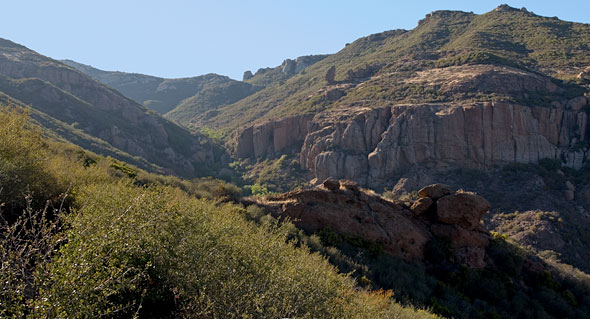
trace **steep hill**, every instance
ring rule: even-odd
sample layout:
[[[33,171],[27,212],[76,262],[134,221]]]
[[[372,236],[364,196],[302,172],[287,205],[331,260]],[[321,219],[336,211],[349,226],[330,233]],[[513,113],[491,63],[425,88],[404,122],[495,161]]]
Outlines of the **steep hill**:
[[[582,69],[590,64],[587,52],[590,45],[590,27],[584,24],[561,21],[557,19],[538,16],[527,11],[501,6],[495,10],[482,15],[452,11],[438,11],[430,14],[414,29],[389,31],[359,39],[338,52],[309,67],[305,73],[292,77],[282,85],[273,85],[235,104],[222,109],[218,116],[211,118],[208,125],[215,126],[221,129],[232,129],[253,121],[261,121],[299,114],[314,113],[341,105],[381,106],[387,103],[416,102],[436,102],[472,99],[482,101],[490,101],[492,92],[480,92],[476,89],[469,94],[447,93],[438,92],[438,88],[406,81],[423,71],[443,69],[450,66],[483,64],[515,67],[555,79],[573,79]],[[333,65],[336,69],[335,83],[326,86],[325,75]],[[527,103],[536,102],[536,96],[529,96]],[[337,89],[341,93],[325,94]],[[495,99],[502,98],[507,94],[503,94]],[[518,97],[509,95],[513,100]]]
[[[62,122],[74,126],[86,134],[103,140],[121,151],[144,159],[148,162],[162,167],[177,174],[185,176],[210,175],[207,167],[219,162],[221,152],[204,137],[195,135],[146,109],[112,89],[92,79],[86,75],[70,67],[2,38],[0,42],[0,91],[13,98],[31,106],[35,109]]]
[[[175,108],[165,114],[166,118],[173,120],[189,128],[196,130],[200,129],[209,117],[216,116],[218,108],[234,103],[252,94],[261,89],[261,87],[255,86],[249,83],[239,81],[232,80],[221,84],[207,85],[203,87],[194,95],[181,101]]]

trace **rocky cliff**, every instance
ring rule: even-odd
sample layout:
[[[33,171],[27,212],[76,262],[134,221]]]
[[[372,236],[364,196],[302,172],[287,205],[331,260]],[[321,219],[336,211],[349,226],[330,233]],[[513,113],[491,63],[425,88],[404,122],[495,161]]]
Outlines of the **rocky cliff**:
[[[581,97],[571,100],[561,107],[530,107],[511,103],[439,104],[401,105],[371,109],[348,110],[340,113],[348,115],[335,123],[333,116],[320,114],[311,122],[300,156],[301,166],[313,172],[320,181],[330,176],[356,179],[364,183],[371,183],[388,179],[400,170],[419,165],[425,167],[441,169],[456,167],[463,167],[484,169],[513,162],[524,163],[535,163],[544,158],[561,159],[568,167],[579,168],[587,162],[588,114],[581,109],[590,104],[587,98]]]
[[[359,237],[383,245],[386,252],[398,257],[413,260],[423,260],[428,242],[437,239],[448,240],[453,251],[455,261],[473,268],[481,268],[485,266],[485,251],[490,235],[480,224],[481,218],[490,206],[485,199],[475,194],[462,192],[452,194],[449,188],[439,184],[428,186],[420,190],[420,199],[412,203],[386,200],[369,191],[360,188],[357,183],[349,180],[328,180],[315,189],[296,191],[252,201],[264,207],[278,217],[290,217],[296,225],[311,232],[316,232],[323,229],[329,229],[341,234]]]

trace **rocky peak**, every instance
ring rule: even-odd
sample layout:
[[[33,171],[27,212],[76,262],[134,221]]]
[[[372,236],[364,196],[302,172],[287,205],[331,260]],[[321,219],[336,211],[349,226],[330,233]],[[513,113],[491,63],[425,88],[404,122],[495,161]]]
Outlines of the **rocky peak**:
[[[386,252],[395,256],[412,260],[424,260],[426,246],[430,241],[442,239],[449,242],[453,261],[474,268],[481,268],[485,266],[485,250],[490,236],[480,225],[482,215],[491,207],[484,198],[474,194],[465,192],[452,193],[446,186],[438,184],[429,186],[421,190],[422,198],[412,203],[387,200],[368,190],[360,188],[359,184],[351,180],[341,180],[329,179],[320,185],[312,189],[294,191],[278,195],[249,199],[247,203],[255,203],[265,208],[278,218],[290,217],[300,227],[311,232],[329,229],[341,234],[360,237],[383,245]]]
[[[248,71],[245,71],[243,75],[243,79],[241,80],[245,81],[248,80],[254,76],[250,70],[246,70]]]

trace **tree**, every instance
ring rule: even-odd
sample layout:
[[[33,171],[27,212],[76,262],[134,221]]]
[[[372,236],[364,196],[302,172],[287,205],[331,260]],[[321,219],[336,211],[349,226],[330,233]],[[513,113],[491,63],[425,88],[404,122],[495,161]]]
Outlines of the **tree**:
[[[333,66],[326,72],[325,79],[328,84],[332,84],[335,82],[334,80],[336,72],[336,70],[335,66]]]

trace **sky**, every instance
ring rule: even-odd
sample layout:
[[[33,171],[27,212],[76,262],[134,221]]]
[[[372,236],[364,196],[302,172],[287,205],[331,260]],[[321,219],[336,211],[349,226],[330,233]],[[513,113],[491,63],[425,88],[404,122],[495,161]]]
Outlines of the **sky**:
[[[141,73],[170,78],[194,76],[209,73],[217,73],[241,80],[243,71],[280,65],[284,59],[313,54],[336,53],[348,43],[367,35],[393,29],[411,29],[430,11],[447,9],[485,13],[504,3],[517,8],[525,7],[536,14],[547,16],[556,16],[563,20],[590,23],[590,0],[530,1],[489,1],[485,0],[455,1],[403,1],[365,0],[361,1],[303,0],[211,0],[207,1],[195,0],[105,0],[95,1],[73,0],[12,0],[2,2],[2,17],[0,21],[0,37],[13,41],[54,59],[70,59],[105,70]]]

